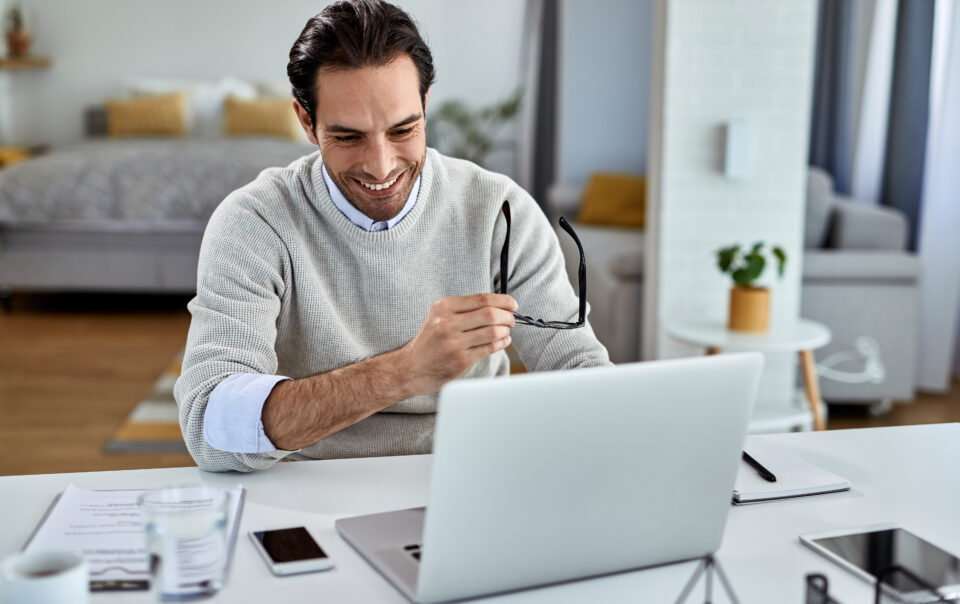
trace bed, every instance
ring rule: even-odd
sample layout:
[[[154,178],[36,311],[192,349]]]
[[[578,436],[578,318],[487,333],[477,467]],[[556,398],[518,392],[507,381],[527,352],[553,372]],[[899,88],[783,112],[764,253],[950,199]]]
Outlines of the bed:
[[[71,291],[110,292],[191,293],[195,292],[198,253],[205,225],[215,207],[232,191],[253,180],[263,168],[286,165],[314,149],[298,142],[251,137],[219,140],[175,139],[102,140],[82,143],[0,170],[0,296],[8,302],[14,291],[66,292]]]

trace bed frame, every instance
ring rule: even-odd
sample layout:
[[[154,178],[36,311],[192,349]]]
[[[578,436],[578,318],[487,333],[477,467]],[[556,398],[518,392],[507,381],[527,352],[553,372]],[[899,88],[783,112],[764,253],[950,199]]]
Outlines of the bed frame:
[[[198,257],[205,223],[193,221],[136,222],[132,221],[65,221],[60,222],[7,225],[0,224],[0,300],[8,306],[12,294],[19,291],[68,292],[84,291],[91,292],[194,293],[195,289]]]

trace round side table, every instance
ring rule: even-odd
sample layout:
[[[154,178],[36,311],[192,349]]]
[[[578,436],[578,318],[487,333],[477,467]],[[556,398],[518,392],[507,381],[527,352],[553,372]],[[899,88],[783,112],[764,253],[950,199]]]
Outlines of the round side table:
[[[719,321],[699,320],[667,320],[664,325],[665,333],[673,339],[686,344],[705,348],[707,354],[718,354],[725,351],[730,352],[752,351],[767,352],[798,352],[805,392],[814,420],[814,430],[825,430],[825,426],[819,385],[812,351],[829,343],[831,339],[831,331],[823,324],[807,319],[800,319],[792,325],[773,326],[769,331],[761,333],[732,331]]]

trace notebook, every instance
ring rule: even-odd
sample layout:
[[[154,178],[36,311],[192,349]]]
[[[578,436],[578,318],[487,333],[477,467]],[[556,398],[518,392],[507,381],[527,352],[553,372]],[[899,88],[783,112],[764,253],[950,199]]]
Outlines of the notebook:
[[[733,493],[733,504],[754,503],[849,490],[851,486],[850,480],[824,470],[760,436],[748,436],[743,449],[778,478],[776,482],[769,482],[760,477],[757,471],[745,462],[741,461]]]

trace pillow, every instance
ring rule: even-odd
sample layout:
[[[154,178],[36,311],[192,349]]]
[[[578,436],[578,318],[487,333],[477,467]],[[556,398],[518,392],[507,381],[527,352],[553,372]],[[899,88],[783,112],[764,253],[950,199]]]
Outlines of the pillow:
[[[194,137],[208,139],[220,138],[223,132],[222,115],[224,100],[230,96],[251,100],[257,97],[257,88],[251,83],[229,76],[214,80],[184,80],[157,78],[136,78],[128,80],[125,84],[125,88],[131,96],[150,96],[183,92],[187,97],[188,104],[187,119],[187,127]]]
[[[634,175],[610,173],[594,173],[586,187],[577,220],[583,224],[643,228],[645,224],[645,179]]]
[[[224,103],[223,134],[227,136],[272,136],[296,140],[300,140],[302,130],[292,107],[292,97],[281,97],[263,98],[250,101],[229,97]]]
[[[834,199],[832,178],[828,173],[818,168],[810,166],[808,172],[804,232],[804,249],[815,249],[824,247],[827,241]]]
[[[111,138],[134,136],[183,136],[187,133],[186,120],[186,98],[181,92],[173,94],[144,97],[127,100],[112,100],[107,102],[107,134]]]

